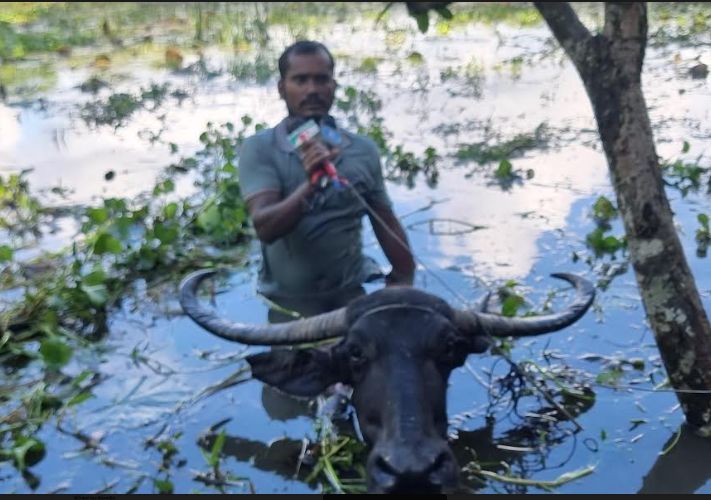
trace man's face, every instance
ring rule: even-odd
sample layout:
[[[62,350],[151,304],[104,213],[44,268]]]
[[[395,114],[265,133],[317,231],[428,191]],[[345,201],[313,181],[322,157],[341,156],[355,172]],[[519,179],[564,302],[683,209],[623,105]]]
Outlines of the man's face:
[[[304,117],[319,117],[327,114],[333,103],[336,85],[330,65],[328,56],[322,51],[309,54],[291,54],[288,59],[289,63],[286,75],[278,83],[279,94],[285,101],[290,115]]]

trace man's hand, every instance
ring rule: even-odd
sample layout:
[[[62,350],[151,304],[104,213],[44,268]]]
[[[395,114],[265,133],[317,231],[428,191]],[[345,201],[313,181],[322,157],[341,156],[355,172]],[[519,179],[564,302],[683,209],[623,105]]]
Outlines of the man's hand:
[[[414,274],[402,274],[397,272],[393,269],[385,278],[385,283],[387,287],[394,286],[412,286],[414,281]]]
[[[312,140],[305,142],[300,149],[303,164],[306,172],[309,177],[316,171],[323,166],[324,163],[333,159],[338,155],[339,151],[336,149],[330,150],[321,140]]]

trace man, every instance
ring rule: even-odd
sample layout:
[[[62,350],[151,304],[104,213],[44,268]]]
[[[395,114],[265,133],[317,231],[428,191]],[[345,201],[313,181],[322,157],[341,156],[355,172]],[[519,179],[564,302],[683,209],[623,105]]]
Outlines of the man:
[[[415,267],[405,232],[394,214],[384,185],[377,146],[368,138],[337,129],[338,148],[319,139],[311,140],[296,151],[288,139],[289,133],[307,119],[314,119],[317,123],[334,122],[328,113],[333,103],[337,84],[334,78],[334,60],[326,47],[318,42],[300,41],[287,48],[279,59],[279,94],[286,104],[288,116],[274,128],[265,130],[247,139],[242,147],[239,163],[240,186],[251,218],[262,248],[262,262],[258,291],[278,305],[307,316],[338,308],[365,292],[361,284],[383,275],[374,261],[362,254],[362,216],[368,213],[378,241],[393,269],[386,277],[386,285],[412,285]],[[322,167],[329,160],[348,184],[339,188],[331,182],[323,185]],[[294,319],[271,310],[270,321]],[[370,206],[367,211],[362,199]]]

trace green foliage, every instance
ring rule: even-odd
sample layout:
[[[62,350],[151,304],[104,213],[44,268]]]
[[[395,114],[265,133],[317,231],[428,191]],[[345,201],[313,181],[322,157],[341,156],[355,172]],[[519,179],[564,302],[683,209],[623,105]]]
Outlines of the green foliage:
[[[404,149],[403,145],[390,146],[391,134],[384,126],[384,119],[378,114],[382,107],[382,103],[373,92],[365,91],[360,91],[350,86],[343,89],[343,97],[337,96],[335,104],[338,109],[347,114],[349,123],[356,127],[358,133],[366,135],[374,141],[380,150],[383,160],[385,177],[389,180],[404,183],[410,188],[414,187],[416,179],[421,173],[430,187],[434,187],[437,183],[439,176],[437,164],[441,158],[434,147],[426,147],[422,157]]]
[[[524,297],[518,294],[514,290],[518,283],[514,281],[509,281],[497,290],[497,293],[501,302],[501,315],[508,317],[513,317],[517,315],[519,310],[525,305],[525,301]]]
[[[377,73],[378,66],[382,60],[381,58],[373,57],[367,57],[362,60],[360,64],[357,68],[358,71],[365,73]]]
[[[4,459],[6,460],[10,459],[18,470],[23,471],[28,467],[35,465],[44,458],[46,451],[45,444],[34,437],[19,434],[14,437],[14,441],[12,445],[8,450],[4,448],[0,449],[0,461]]]
[[[600,196],[593,205],[591,215],[596,224],[596,228],[586,236],[586,244],[593,252],[595,257],[599,258],[610,254],[614,259],[618,251],[626,248],[626,237],[618,237],[608,234],[612,229],[611,222],[620,215],[618,210],[612,202],[605,196]]]
[[[159,494],[173,494],[174,490],[174,486],[172,482],[168,479],[154,479],[153,482],[156,489]]]
[[[71,358],[73,349],[57,338],[49,338],[42,341],[39,350],[46,365],[51,368],[55,369],[63,366],[67,364]]]
[[[667,162],[662,164],[666,184],[679,190],[682,196],[686,196],[689,192],[697,192],[702,185],[702,177],[710,172],[710,168],[700,166],[699,163],[701,156],[695,162],[691,163],[681,160],[677,160],[673,162]]]
[[[41,206],[38,200],[30,194],[26,176],[31,170],[24,170],[18,174],[11,174],[6,178],[0,177],[0,231],[6,230],[12,235],[24,237],[28,234],[34,234],[41,219]],[[0,261],[10,259],[12,254],[11,249],[0,252]]]
[[[13,257],[14,253],[13,249],[9,246],[5,245],[0,245],[0,263],[11,261]]]
[[[598,224],[608,224],[610,221],[618,216],[618,212],[616,208],[610,200],[604,196],[600,196],[593,205],[592,210],[593,217]]]
[[[336,436],[322,428],[316,428],[320,435],[318,446],[312,451],[317,461],[312,470],[306,479],[307,483],[321,482],[326,493],[366,493],[366,488],[364,463],[367,455],[367,447],[364,443],[350,436]]]
[[[660,46],[674,43],[683,46],[694,46],[708,42],[708,35],[711,24],[711,12],[705,4],[700,2],[649,2],[649,43],[653,46]]]
[[[516,182],[520,182],[525,179],[532,179],[535,175],[534,169],[523,170],[514,168],[511,158],[521,156],[527,151],[538,148],[545,147],[548,141],[549,135],[546,124],[542,123],[530,134],[519,134],[509,140],[493,144],[485,141],[460,146],[455,155],[459,163],[474,161],[480,165],[486,165],[490,163],[497,163],[497,167],[491,174],[496,183],[503,189],[509,189]]]
[[[605,254],[609,254],[613,255],[618,251],[626,246],[626,240],[623,238],[618,238],[614,236],[605,234],[605,230],[600,226],[587,235],[586,242],[590,248],[594,251],[595,255],[599,257]]]
[[[252,59],[238,59],[232,66],[230,72],[238,81],[251,81],[262,84],[273,78],[277,70],[274,57],[260,52]]]
[[[107,330],[106,317],[118,299],[129,292],[134,280],[141,277],[150,284],[153,279],[181,275],[188,269],[222,260],[234,263],[242,257],[233,248],[248,239],[248,222],[235,167],[239,147],[249,129],[263,127],[245,116],[239,133],[230,122],[219,128],[210,124],[200,138],[204,148],[193,157],[185,158],[165,169],[152,189],[135,198],[106,198],[99,205],[87,207],[79,214],[81,236],[67,249],[54,255],[40,257],[35,267],[47,270],[17,278],[26,293],[0,315],[0,363],[5,364],[19,356],[41,360],[46,372],[58,374],[71,360],[77,342],[95,338]],[[0,459],[13,457],[19,468],[27,466],[29,453],[38,450],[39,442],[18,439],[13,448],[6,448],[9,437],[21,431],[30,437],[54,413],[63,408],[78,405],[92,397],[84,381],[89,376],[85,373],[75,379],[63,392],[53,395],[43,383],[34,387],[25,398],[28,418],[13,430],[0,429]],[[6,229],[36,220],[44,209],[29,193],[29,187],[21,174],[5,180],[0,177],[0,216]],[[175,195],[175,176],[193,172],[197,189],[195,194],[180,198]],[[15,251],[14,245],[4,245],[0,246],[0,262],[9,262]],[[159,492],[168,493],[173,487],[168,478],[154,482]],[[37,354],[23,348],[27,342],[38,342]],[[223,254],[218,253],[219,247],[228,250]]]
[[[214,468],[218,467],[221,453],[225,443],[226,435],[225,431],[226,430],[222,429],[216,438],[208,455],[202,448],[200,449],[207,463],[210,467]]]
[[[137,111],[141,109],[147,109],[154,110],[161,106],[168,92],[168,84],[159,85],[153,84],[147,89],[141,88],[138,95],[134,95],[127,93],[116,93],[109,96],[107,100],[97,100],[84,104],[80,111],[81,116],[87,124],[96,126],[105,125],[110,125],[116,128],[123,126],[128,119]]]
[[[53,52],[67,46],[81,46],[86,45],[94,41],[94,35],[86,32],[70,29],[52,28],[38,32],[30,29],[29,19],[25,16],[19,15],[11,19],[4,7],[0,11],[0,59],[7,60],[23,59],[34,53],[41,52]]]
[[[547,125],[541,122],[531,134],[518,134],[514,138],[490,145],[488,141],[484,141],[460,146],[456,154],[457,159],[461,162],[465,162],[474,161],[480,165],[484,165],[493,162],[500,162],[521,155],[527,151],[543,147],[547,144],[549,136]]]
[[[414,51],[406,56],[406,60],[410,63],[414,65],[420,65],[424,64],[424,57],[420,52]]]

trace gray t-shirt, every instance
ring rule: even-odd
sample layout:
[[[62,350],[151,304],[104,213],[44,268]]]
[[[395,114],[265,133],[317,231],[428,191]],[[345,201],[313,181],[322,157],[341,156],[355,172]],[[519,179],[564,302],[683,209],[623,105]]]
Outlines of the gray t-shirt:
[[[293,231],[270,244],[262,244],[262,263],[259,279],[259,292],[270,298],[290,297],[315,298],[354,287],[383,275],[376,263],[362,254],[362,218],[366,213],[365,207],[347,185],[337,190],[331,183],[326,187],[316,192],[300,221]],[[286,119],[274,128],[264,130],[249,138],[243,143],[239,160],[239,180],[242,193],[246,200],[264,190],[277,190],[284,199],[300,186],[307,178],[299,156],[287,139]],[[333,162],[340,176],[344,177],[370,205],[392,206],[385,189],[377,145],[368,138],[338,129],[342,138],[340,155]]]

